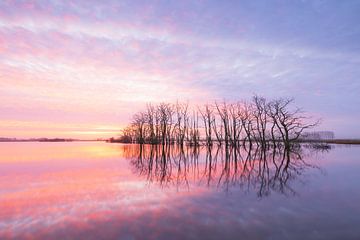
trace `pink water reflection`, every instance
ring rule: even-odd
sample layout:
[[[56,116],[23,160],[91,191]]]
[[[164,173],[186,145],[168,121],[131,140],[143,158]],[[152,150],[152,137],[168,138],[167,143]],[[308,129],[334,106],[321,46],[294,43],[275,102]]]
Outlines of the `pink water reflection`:
[[[59,232],[59,234],[69,234],[73,237],[74,232],[81,231],[94,227],[92,222],[100,222],[115,218],[117,222],[128,221],[146,211],[153,211],[154,216],[159,215],[158,209],[162,209],[169,202],[176,202],[176,199],[192,195],[202,194],[202,190],[178,193],[176,189],[163,189],[155,186],[149,187],[146,180],[132,173],[127,161],[122,158],[122,151],[121,147],[103,143],[11,143],[0,145],[2,155],[0,161],[2,165],[0,181],[1,186],[0,207],[1,238],[14,238],[18,237],[31,239],[50,235],[65,227],[67,232]]]
[[[320,153],[315,156],[304,155],[305,165],[295,161],[294,169],[288,169],[291,184],[286,184],[296,193],[291,195],[289,191],[282,192],[280,188],[283,179],[274,179],[273,158],[266,163],[255,156],[248,165],[244,165],[247,155],[242,151],[235,168],[233,155],[229,166],[223,158],[228,154],[222,149],[218,154],[215,148],[212,152],[212,166],[209,165],[209,153],[203,149],[198,152],[188,151],[183,155],[176,149],[165,153],[172,160],[163,165],[156,165],[156,158],[151,160],[151,154],[159,154],[157,162],[163,159],[161,148],[152,153],[150,146],[145,147],[140,154],[138,146],[121,145],[102,143],[73,143],[0,143],[0,239],[214,239],[237,239],[241,236],[247,239],[265,239],[270,237],[276,239],[334,239],[344,236],[348,239],[357,239],[360,233],[356,226],[360,223],[360,209],[357,203],[360,199],[360,192],[356,187],[359,178],[357,158],[360,148],[348,149],[338,148],[329,153]],[[265,193],[260,200],[259,193],[261,186],[267,186]],[[185,156],[187,161],[180,160]],[[173,165],[165,165],[171,161]]]

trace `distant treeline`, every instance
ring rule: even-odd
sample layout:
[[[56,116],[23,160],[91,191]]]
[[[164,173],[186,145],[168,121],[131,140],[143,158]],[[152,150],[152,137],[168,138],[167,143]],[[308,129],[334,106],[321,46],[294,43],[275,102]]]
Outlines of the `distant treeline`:
[[[266,98],[255,95],[250,101],[246,101],[228,102],[224,101],[211,104],[207,104],[190,109],[189,104],[177,102],[173,104],[172,103],[148,104],[145,110],[134,114],[131,123],[123,130],[120,138],[111,140],[128,143],[138,143],[159,144],[168,145],[172,144],[183,145],[206,145],[210,146],[214,144],[229,146],[248,145],[252,146],[254,144],[262,146],[275,145],[280,144],[287,148],[293,143],[299,141],[305,131],[319,124],[319,120],[314,120],[309,117],[300,109],[293,106],[293,99],[289,98],[283,98],[268,100]]]
[[[77,139],[73,139],[57,138],[34,138],[24,139],[10,138],[6,138],[0,137],[0,142],[65,142],[78,141]]]

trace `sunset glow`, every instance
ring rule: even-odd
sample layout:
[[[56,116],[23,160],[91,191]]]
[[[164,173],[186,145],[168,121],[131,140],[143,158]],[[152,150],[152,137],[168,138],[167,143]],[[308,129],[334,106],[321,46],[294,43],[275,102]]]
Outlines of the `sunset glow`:
[[[291,3],[284,1],[245,1],[221,3],[217,1],[152,1],[10,1],[0,1],[0,131],[2,137],[68,137],[90,139],[116,136],[135,111],[143,109],[147,102],[176,101],[189,101],[194,105],[219,99],[244,99],[255,93],[268,97],[285,96],[295,97],[296,103],[315,116],[324,119],[321,130],[334,130],[338,137],[352,137],[360,135],[359,116],[360,68],[359,1],[334,2],[330,1],[296,1]]]

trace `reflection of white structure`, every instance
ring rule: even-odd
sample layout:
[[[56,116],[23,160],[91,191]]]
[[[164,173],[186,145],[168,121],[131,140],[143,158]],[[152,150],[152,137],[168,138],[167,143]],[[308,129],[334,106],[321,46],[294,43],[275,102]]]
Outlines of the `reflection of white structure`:
[[[307,140],[329,140],[334,139],[335,135],[334,136],[334,132],[330,131],[315,131],[313,132],[309,132],[302,134],[301,138]]]

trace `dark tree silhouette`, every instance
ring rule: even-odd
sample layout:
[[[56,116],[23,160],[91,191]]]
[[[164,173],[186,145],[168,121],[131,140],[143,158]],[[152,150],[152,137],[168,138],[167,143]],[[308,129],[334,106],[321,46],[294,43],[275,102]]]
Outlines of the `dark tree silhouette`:
[[[311,135],[303,133],[307,130],[319,124],[319,121],[314,121],[298,108],[293,106],[293,99],[281,98],[268,101],[263,97],[255,95],[250,102],[245,101],[241,101],[230,103],[224,101],[220,103],[215,101],[214,105],[207,104],[195,108],[191,108],[188,103],[175,102],[177,104],[161,103],[157,105],[148,104],[146,110],[138,112],[133,116],[131,124],[122,131],[122,135],[120,139],[124,142],[133,142],[142,144],[146,143],[153,144],[171,145],[175,144],[180,146],[189,145],[193,146],[204,145],[211,146],[215,143],[227,146],[238,147],[242,145],[251,149],[254,144],[263,148],[275,147],[282,147],[289,149],[295,144],[306,139]]]

